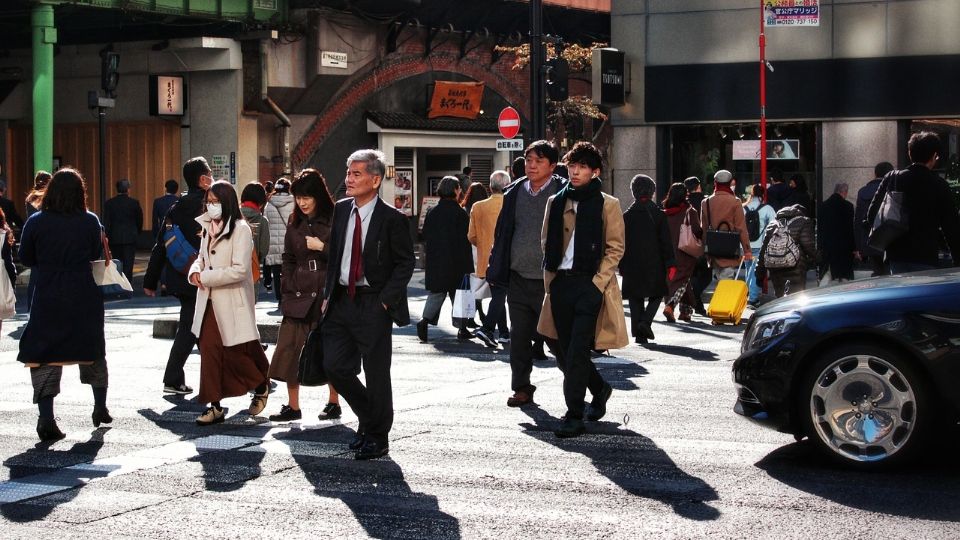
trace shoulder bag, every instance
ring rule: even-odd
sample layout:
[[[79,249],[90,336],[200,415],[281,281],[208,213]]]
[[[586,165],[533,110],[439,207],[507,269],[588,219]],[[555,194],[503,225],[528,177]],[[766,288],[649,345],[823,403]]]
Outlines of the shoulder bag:
[[[721,222],[717,228],[713,228],[710,210],[711,197],[706,200],[707,228],[704,232],[704,252],[708,257],[731,259],[740,257],[741,248],[740,235],[739,231],[732,230],[729,223],[725,221]],[[725,231],[719,228],[725,226]]]
[[[112,258],[106,235],[101,231],[101,240],[103,247],[104,259],[91,261],[91,267],[95,283],[100,286],[104,294],[108,295],[115,294],[122,294],[133,291],[133,287],[124,275],[119,271],[120,261]]]
[[[888,187],[874,220],[868,236],[868,246],[879,251],[885,251],[890,244],[908,232],[909,228],[909,216],[904,204],[905,195],[903,191],[897,191],[897,182],[901,171],[892,172],[891,185]]]
[[[689,208],[685,215],[684,220],[680,228],[678,248],[681,251],[693,257],[698,258],[704,254],[704,247],[702,241],[694,234],[692,226],[690,222],[690,214]]]

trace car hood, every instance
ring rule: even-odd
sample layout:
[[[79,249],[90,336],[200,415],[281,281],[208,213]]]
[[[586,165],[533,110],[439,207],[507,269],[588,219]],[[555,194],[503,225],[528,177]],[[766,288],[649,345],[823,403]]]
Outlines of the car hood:
[[[810,289],[796,294],[787,296],[764,305],[754,314],[760,316],[771,313],[791,311],[800,311],[821,305],[857,302],[869,302],[874,301],[935,296],[945,294],[948,288],[954,295],[960,288],[960,268],[949,268],[851,281],[839,285],[821,288]]]

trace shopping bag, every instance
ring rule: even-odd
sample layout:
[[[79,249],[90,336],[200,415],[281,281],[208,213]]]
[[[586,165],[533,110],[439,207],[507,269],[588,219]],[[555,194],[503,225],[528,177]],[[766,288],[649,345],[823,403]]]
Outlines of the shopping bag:
[[[454,299],[453,310],[453,322],[455,327],[462,329],[467,328],[467,323],[474,318],[476,311],[475,297],[473,292],[470,287],[470,274],[465,274],[460,286],[456,291]]]
[[[102,231],[101,238],[104,259],[92,261],[91,266],[94,280],[97,285],[101,287],[104,295],[117,295],[130,296],[125,293],[133,292],[133,287],[124,275],[120,272],[120,261],[112,258],[107,237]]]
[[[684,220],[680,228],[678,249],[693,257],[700,258],[704,253],[704,247],[702,242],[694,233],[690,220],[689,211],[685,216]]]
[[[470,287],[475,299],[479,301],[480,300],[491,298],[492,294],[489,283],[483,278],[478,277],[474,272],[470,276]]]
[[[328,379],[325,372],[323,364],[323,345],[321,333],[321,327],[319,324],[309,332],[303,347],[299,358],[298,373],[298,380],[301,386],[322,386],[328,383]]]
[[[891,185],[886,192],[875,218],[868,236],[868,247],[884,252],[891,243],[905,234],[909,229],[909,217],[904,204],[904,192],[897,190],[898,173],[894,171]]]

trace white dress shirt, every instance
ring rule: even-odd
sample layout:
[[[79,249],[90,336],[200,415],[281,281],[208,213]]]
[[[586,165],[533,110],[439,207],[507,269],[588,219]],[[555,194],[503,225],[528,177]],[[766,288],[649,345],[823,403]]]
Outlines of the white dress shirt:
[[[358,209],[361,222],[361,253],[365,247],[367,234],[371,217],[378,197],[374,197],[373,199],[361,207],[357,207],[355,199],[351,207],[350,213],[347,222],[347,227],[345,232],[343,253],[340,265],[339,283],[344,286],[348,286],[350,272],[355,224],[355,213]],[[364,271],[364,275],[356,284],[356,286],[368,286]]]
[[[572,270],[574,259],[574,251],[576,230],[575,227],[571,234],[569,242],[567,246],[562,260],[558,268],[560,270]],[[578,205],[578,201],[572,201],[572,209],[575,216],[576,214]]]

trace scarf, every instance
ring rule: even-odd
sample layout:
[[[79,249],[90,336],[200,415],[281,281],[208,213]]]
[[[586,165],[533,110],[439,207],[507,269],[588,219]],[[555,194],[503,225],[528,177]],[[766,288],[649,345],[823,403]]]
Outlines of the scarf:
[[[563,241],[564,211],[567,199],[578,202],[575,221],[574,252],[573,271],[591,274],[595,273],[603,256],[603,198],[601,190],[602,182],[599,178],[595,178],[586,185],[575,189],[570,182],[557,194],[551,204],[547,234],[544,250],[544,269],[555,273],[563,259],[564,251]]]
[[[733,192],[730,183],[721,183],[717,182],[719,183],[715,183],[715,192],[725,192],[733,194]]]
[[[250,208],[258,213],[262,213],[262,211],[259,205],[252,201],[246,201],[241,204],[241,208],[242,207]]]
[[[677,206],[670,207],[664,208],[664,213],[668,216],[672,216],[686,211],[689,207],[688,203],[684,202]]]

